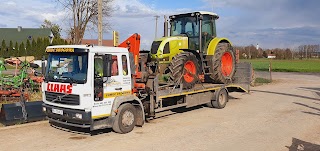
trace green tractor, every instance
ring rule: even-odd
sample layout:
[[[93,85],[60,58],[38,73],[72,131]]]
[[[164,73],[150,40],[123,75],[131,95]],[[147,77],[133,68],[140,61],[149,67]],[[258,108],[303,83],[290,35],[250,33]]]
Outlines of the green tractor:
[[[230,41],[226,38],[218,38],[217,35],[215,22],[219,17],[216,13],[206,12],[198,11],[200,12],[194,12],[169,16],[170,26],[170,37],[166,36],[157,40],[153,41],[151,48],[151,57],[153,61],[159,62],[158,68],[160,73],[168,75],[169,80],[175,83],[182,83],[184,88],[192,88],[198,81],[210,83],[228,83],[232,82],[232,79],[235,72],[235,65],[236,61],[235,56],[235,51],[234,51]],[[166,22],[164,27],[168,26]],[[166,27],[165,29],[165,33],[167,32]]]

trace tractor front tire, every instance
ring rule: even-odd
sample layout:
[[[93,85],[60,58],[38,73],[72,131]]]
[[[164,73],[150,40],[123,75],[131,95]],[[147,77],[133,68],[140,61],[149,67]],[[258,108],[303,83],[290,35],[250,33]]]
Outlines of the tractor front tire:
[[[229,43],[219,43],[217,46],[215,53],[212,58],[210,63],[212,67],[211,70],[211,76],[210,76],[214,83],[230,83],[235,73],[236,64],[235,53],[232,47]]]
[[[169,78],[172,82],[177,83],[182,83],[184,89],[192,89],[198,80],[198,76],[200,71],[199,69],[199,65],[198,60],[194,54],[190,52],[182,52],[173,57],[173,58],[169,65]]]

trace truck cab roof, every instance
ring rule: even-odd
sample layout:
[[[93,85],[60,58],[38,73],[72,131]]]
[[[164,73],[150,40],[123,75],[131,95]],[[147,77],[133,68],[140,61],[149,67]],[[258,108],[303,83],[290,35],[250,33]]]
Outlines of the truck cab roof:
[[[54,46],[49,46],[46,48],[46,52],[84,52],[101,53],[127,53],[128,51],[128,49],[127,48],[119,47],[101,46],[81,45],[56,45]],[[64,51],[67,50],[69,51]],[[71,51],[72,50],[74,51]]]

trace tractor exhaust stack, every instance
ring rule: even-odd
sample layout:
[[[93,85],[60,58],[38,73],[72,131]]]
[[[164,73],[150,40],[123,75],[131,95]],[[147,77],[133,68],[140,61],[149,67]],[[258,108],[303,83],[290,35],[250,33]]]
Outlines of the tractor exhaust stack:
[[[166,16],[164,16],[164,37],[168,37],[168,21]]]

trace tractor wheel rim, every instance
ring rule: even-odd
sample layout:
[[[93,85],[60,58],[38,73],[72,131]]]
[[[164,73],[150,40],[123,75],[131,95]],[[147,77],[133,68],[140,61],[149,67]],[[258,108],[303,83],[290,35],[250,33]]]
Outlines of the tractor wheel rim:
[[[221,70],[223,75],[226,76],[230,76],[232,72],[233,68],[233,60],[232,56],[230,52],[226,52],[222,55],[221,62]]]
[[[187,61],[184,66],[185,71],[186,69],[184,76],[184,80],[188,83],[192,82],[194,79],[194,77],[196,73],[196,68],[195,64],[191,61]]]
[[[133,124],[134,120],[134,114],[130,111],[126,110],[123,114],[122,119],[122,125],[126,127],[127,127]]]

